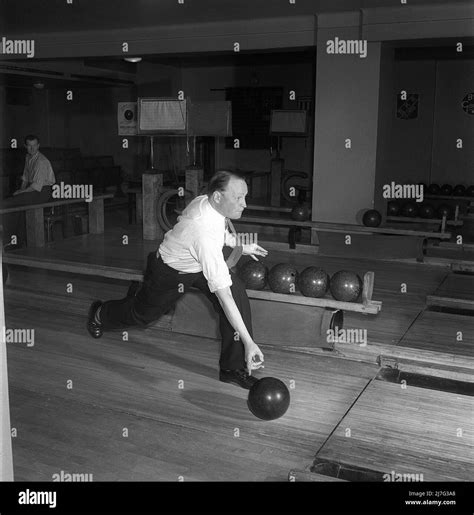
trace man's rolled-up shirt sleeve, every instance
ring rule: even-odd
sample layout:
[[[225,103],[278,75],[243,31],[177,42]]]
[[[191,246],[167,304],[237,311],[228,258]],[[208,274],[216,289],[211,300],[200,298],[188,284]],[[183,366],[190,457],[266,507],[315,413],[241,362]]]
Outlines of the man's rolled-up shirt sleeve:
[[[44,185],[46,176],[48,172],[47,165],[43,163],[37,163],[32,177],[32,181],[30,187],[36,191],[41,192]]]
[[[30,184],[30,187],[34,190],[38,192],[42,192],[41,191],[43,187],[43,184],[41,180],[37,181],[35,181]]]
[[[196,258],[202,267],[203,274],[207,281],[210,290],[213,294],[217,290],[232,286],[232,280],[227,266],[225,262],[223,254],[218,242],[211,237],[201,237],[194,242],[193,249],[196,255]]]

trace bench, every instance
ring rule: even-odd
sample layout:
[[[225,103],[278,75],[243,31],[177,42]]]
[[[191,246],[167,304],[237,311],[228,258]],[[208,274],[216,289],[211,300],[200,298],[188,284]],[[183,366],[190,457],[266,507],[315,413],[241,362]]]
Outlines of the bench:
[[[289,227],[288,240],[290,248],[294,249],[303,228],[311,230],[311,242],[319,247],[321,252],[328,248],[330,255],[340,255],[346,257],[360,257],[369,254],[373,257],[384,257],[388,250],[395,253],[396,257],[416,257],[417,261],[422,261],[426,249],[427,239],[449,240],[453,236],[448,232],[425,231],[387,227],[368,227],[359,225],[312,221],[296,221],[284,216],[261,217],[257,216],[243,216],[234,224],[245,223]],[[402,244],[400,239],[393,240],[393,236],[409,236]],[[348,234],[353,241],[350,246],[345,243],[345,238]],[[378,246],[379,256],[373,254],[373,246]],[[326,237],[330,234],[342,234],[344,237]]]
[[[122,170],[120,166],[115,164],[113,156],[109,155],[91,156],[82,156],[79,148],[55,148],[41,147],[41,151],[50,161],[54,171],[57,183],[63,182],[67,184],[92,184],[95,191],[105,192],[108,187],[114,187],[118,190],[122,180]],[[20,178],[22,174],[25,162],[25,151],[21,149],[0,149],[0,198],[5,198],[12,194],[21,184]]]
[[[428,239],[447,240],[452,239],[452,233],[444,231],[444,223],[441,231],[418,230],[392,227],[380,227],[374,228],[348,224],[340,224],[317,222],[312,229],[312,243],[325,247],[331,247],[332,255],[337,255],[355,257],[363,257],[369,255],[373,258],[409,258],[414,257],[419,262],[423,262],[426,251]],[[332,233],[342,233],[343,237],[335,238],[328,235]],[[345,243],[346,235],[352,235],[350,246]],[[404,236],[405,238],[394,238],[394,236]]]
[[[44,222],[44,209],[81,203],[86,201],[83,199],[69,199],[67,200],[58,200],[45,203],[28,205],[15,206],[8,208],[0,209],[0,215],[17,212],[25,211],[26,217],[26,231],[27,245],[31,247],[45,247]],[[102,234],[104,231],[104,200],[115,197],[113,193],[97,195],[93,197],[92,201],[88,203],[89,225],[89,233],[94,234]]]

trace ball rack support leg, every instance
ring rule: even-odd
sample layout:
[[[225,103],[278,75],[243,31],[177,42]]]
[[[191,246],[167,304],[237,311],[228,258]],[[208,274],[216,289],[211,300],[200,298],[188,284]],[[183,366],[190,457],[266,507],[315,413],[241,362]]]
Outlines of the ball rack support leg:
[[[300,241],[301,241],[301,227],[296,226],[292,226],[289,230],[288,237],[288,241],[290,249],[295,249],[296,247],[296,243]]]
[[[344,315],[343,310],[338,309],[338,310],[325,309],[321,321],[321,326],[319,338],[320,343],[323,340],[329,344],[328,337],[328,331],[333,331],[333,339],[336,337],[339,330],[343,329],[344,321]],[[334,347],[334,342],[331,343],[331,349],[335,348]]]

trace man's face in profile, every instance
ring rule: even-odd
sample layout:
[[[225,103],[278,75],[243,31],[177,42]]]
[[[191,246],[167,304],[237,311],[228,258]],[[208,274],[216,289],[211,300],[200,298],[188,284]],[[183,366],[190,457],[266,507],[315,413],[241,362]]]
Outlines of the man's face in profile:
[[[239,179],[231,178],[225,191],[221,192],[222,197],[221,204],[222,214],[231,219],[238,219],[241,217],[242,213],[246,206],[245,198],[248,192],[248,189],[245,181]]]
[[[26,148],[28,154],[32,156],[36,154],[38,151],[40,146],[38,140],[34,139],[35,140],[27,140],[25,144],[25,148]]]

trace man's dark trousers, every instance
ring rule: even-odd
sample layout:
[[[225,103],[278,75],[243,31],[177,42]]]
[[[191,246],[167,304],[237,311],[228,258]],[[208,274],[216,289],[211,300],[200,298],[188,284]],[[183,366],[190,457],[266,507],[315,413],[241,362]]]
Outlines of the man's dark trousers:
[[[191,287],[200,289],[212,303],[219,316],[219,323],[222,341],[219,365],[221,369],[234,370],[245,368],[244,348],[242,342],[235,339],[235,331],[229,322],[220,304],[216,295],[210,292],[207,282],[202,272],[194,273],[180,273],[167,265],[154,252],[149,254],[143,284],[135,296],[130,296],[120,300],[104,302],[100,312],[100,318],[104,331],[125,328],[131,326],[144,326],[158,320],[161,316],[172,308],[185,292],[190,291]],[[231,292],[249,333],[252,337],[252,327],[250,306],[244,285],[237,275],[230,271],[232,281]]]

